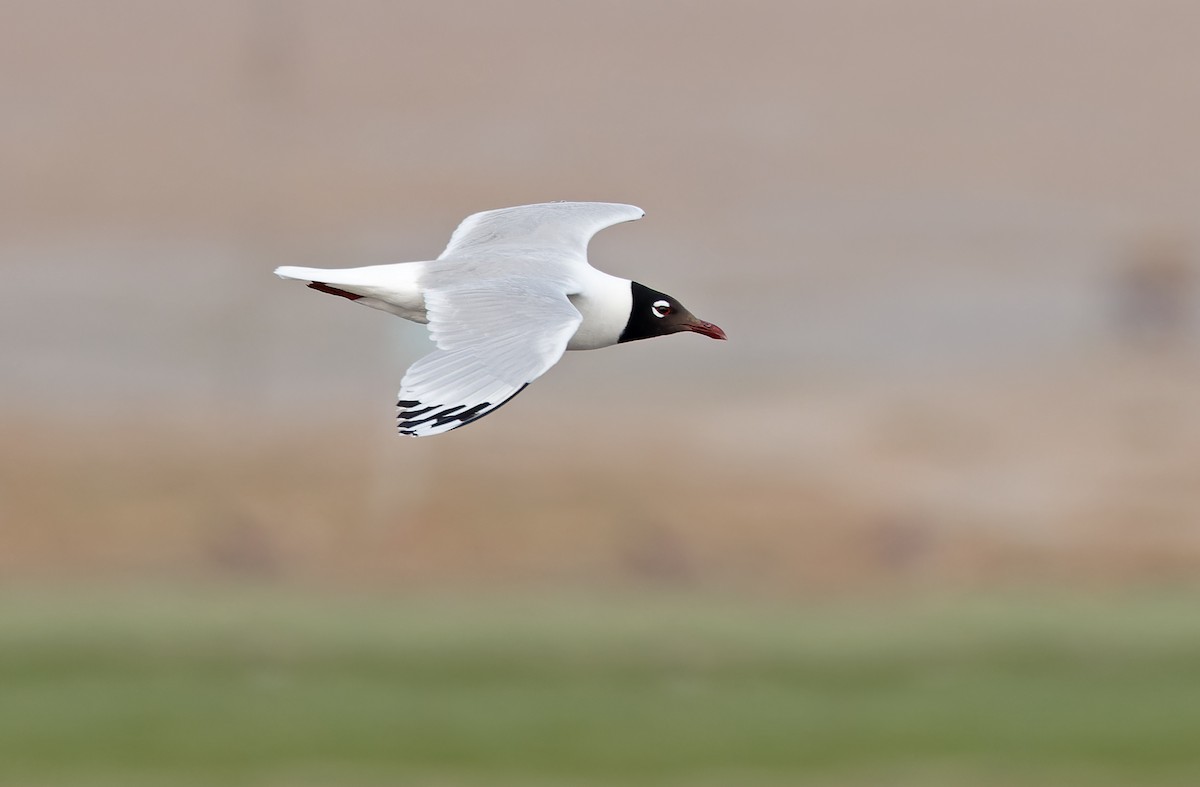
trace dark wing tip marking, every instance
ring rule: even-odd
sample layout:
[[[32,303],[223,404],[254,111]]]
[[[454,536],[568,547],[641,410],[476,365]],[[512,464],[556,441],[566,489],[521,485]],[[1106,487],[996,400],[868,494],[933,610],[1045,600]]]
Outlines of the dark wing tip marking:
[[[417,410],[411,409],[424,403],[416,400],[401,400],[396,404],[402,410],[398,415],[398,433],[409,436],[418,436],[418,427],[432,422],[434,429],[456,421],[460,422],[446,431],[459,428],[497,410],[527,387],[527,382],[511,395],[498,403],[484,402],[476,404],[469,408],[464,405],[430,405]]]
[[[412,420],[419,416],[424,415],[438,408],[437,404],[416,410],[407,409],[398,417],[404,419]]]

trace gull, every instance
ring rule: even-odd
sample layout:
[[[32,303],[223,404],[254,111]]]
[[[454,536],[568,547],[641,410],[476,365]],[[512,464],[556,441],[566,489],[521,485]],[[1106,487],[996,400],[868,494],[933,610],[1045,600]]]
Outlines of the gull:
[[[602,229],[644,217],[644,211],[632,205],[594,202],[554,202],[489,210],[469,216],[455,229],[445,250],[434,260],[337,269],[285,266],[275,269],[279,277],[307,282],[308,287],[429,326],[430,337],[438,348],[412,365],[402,379],[398,403],[398,432],[410,436],[429,436],[456,429],[495,411],[553,366],[567,350],[586,350],[686,331],[722,340],[727,337],[720,327],[695,317],[675,298],[631,280],[606,274],[589,265],[586,249],[591,238]]]

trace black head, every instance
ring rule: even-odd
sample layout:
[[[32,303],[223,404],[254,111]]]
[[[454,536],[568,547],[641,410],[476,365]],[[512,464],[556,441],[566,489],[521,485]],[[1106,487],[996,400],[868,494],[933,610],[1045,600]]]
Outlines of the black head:
[[[700,320],[694,316],[676,300],[670,296],[631,281],[632,307],[628,321],[618,341],[624,342],[655,337],[683,331],[697,332],[715,339],[727,339],[724,331],[714,324]]]

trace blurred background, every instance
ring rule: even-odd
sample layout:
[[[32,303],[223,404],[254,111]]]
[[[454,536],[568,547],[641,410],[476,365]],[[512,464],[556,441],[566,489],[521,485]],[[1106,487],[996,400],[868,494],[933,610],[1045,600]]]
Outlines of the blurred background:
[[[672,784],[1194,784],[1200,775],[1200,254],[1200,7],[1188,2],[683,2],[441,2],[0,0],[0,782],[7,784]],[[352,266],[435,258],[462,217],[482,209],[558,199],[633,202],[648,216],[597,235],[589,252],[596,267],[669,292],[729,333],[728,344],[687,336],[568,356],[499,415],[439,439],[405,440],[393,434],[394,396],[406,366],[431,349],[424,328],[274,278],[275,265]]]

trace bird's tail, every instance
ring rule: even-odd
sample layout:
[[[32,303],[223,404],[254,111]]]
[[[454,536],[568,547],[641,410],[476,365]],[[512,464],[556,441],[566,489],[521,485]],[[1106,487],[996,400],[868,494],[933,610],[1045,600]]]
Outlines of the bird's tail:
[[[309,282],[308,287],[323,292],[356,301],[364,295],[335,285],[339,284],[350,286],[360,285],[364,283],[360,276],[349,275],[356,273],[359,269],[324,269],[295,266],[280,266],[274,271],[278,277]]]
[[[400,263],[396,264],[339,269],[328,269],[292,266],[277,267],[275,273],[282,278],[305,281],[311,289],[345,298],[422,323],[426,322],[424,302],[418,282],[421,263]]]

